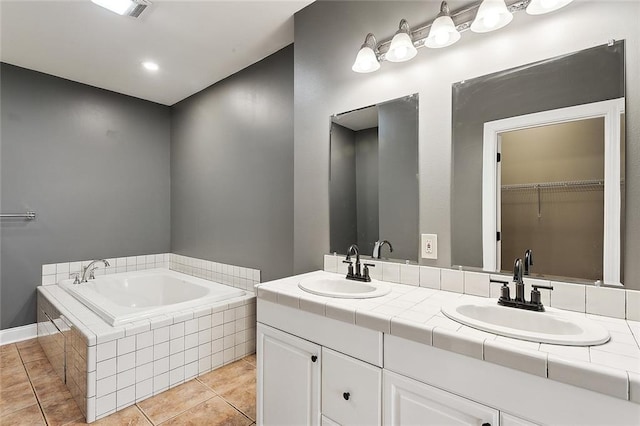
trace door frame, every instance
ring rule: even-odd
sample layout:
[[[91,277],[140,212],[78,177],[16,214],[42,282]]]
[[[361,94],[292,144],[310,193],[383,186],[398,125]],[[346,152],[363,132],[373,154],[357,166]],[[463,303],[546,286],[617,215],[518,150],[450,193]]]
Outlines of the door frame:
[[[483,140],[482,218],[483,260],[483,270],[492,272],[497,271],[500,264],[500,246],[495,234],[500,228],[498,221],[500,214],[498,205],[499,195],[499,183],[497,155],[499,147],[500,134],[504,132],[525,129],[540,126],[600,117],[604,117],[604,182],[603,282],[607,284],[620,285],[621,235],[621,142],[620,117],[625,111],[625,98],[610,100],[535,113],[488,122],[484,123]]]

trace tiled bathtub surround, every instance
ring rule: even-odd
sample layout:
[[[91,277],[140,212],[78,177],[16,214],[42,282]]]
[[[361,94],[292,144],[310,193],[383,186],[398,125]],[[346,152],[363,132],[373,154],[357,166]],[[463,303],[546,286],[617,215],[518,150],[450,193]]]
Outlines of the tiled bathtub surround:
[[[254,286],[260,282],[261,278],[260,270],[242,267],[188,257],[176,254],[170,254],[170,261],[169,268],[176,271],[238,288],[249,291],[254,291]]]
[[[95,271],[96,276],[158,268],[168,268],[175,271],[224,284],[249,291],[254,291],[254,285],[260,282],[261,277],[260,270],[215,262],[180,255],[171,253],[112,258],[106,259],[111,266],[105,268],[101,263]],[[62,280],[68,279],[81,272],[92,260],[79,261],[42,265],[42,285],[53,285]]]
[[[541,300],[544,305],[561,309],[601,316],[640,321],[640,291],[619,288],[599,287],[524,277],[525,295],[529,295],[533,284],[550,285],[554,287],[553,291],[540,288]],[[379,280],[476,296],[496,298],[500,297],[500,284],[490,283],[490,278],[510,281],[509,285],[511,294],[515,294],[515,286],[510,277],[504,275],[404,264],[367,259],[366,262],[376,265],[370,271],[371,277]],[[335,255],[324,255],[324,270],[330,272],[347,273],[347,266],[342,263],[343,257]]]
[[[38,287],[39,308],[55,309],[49,316],[55,316],[57,311],[66,318],[65,323],[71,324],[67,333],[67,385],[89,422],[96,420],[233,361],[255,352],[255,297],[251,291],[245,296],[232,299],[210,306],[203,306],[134,322],[118,327],[110,327],[96,315],[56,284]],[[194,264],[186,272],[206,278],[209,264],[213,275],[214,267],[212,262],[207,263],[193,259]],[[225,269],[232,274],[223,274],[234,280],[241,273],[239,269]],[[193,262],[182,256],[173,263],[176,268],[189,265],[178,262]],[[236,281],[240,286],[254,281],[247,278],[249,271],[242,267],[245,281]],[[173,255],[166,255],[170,263]]]
[[[575,347],[535,343],[504,337],[465,326],[448,318],[441,313],[441,306],[449,303],[483,301],[481,297],[420,286],[392,284],[392,292],[385,296],[371,299],[341,299],[312,295],[302,290],[296,285],[301,279],[316,276],[324,272],[313,272],[303,275],[265,283],[258,286],[258,299],[338,320],[414,341],[488,362],[583,388],[640,404],[640,326],[640,322],[578,312],[560,312],[564,316],[589,317],[610,331],[611,340],[605,344],[591,347]],[[480,287],[477,276],[473,275],[471,289],[476,293]],[[436,268],[428,268],[429,284],[433,286]],[[466,273],[461,273],[463,288],[467,288]]]

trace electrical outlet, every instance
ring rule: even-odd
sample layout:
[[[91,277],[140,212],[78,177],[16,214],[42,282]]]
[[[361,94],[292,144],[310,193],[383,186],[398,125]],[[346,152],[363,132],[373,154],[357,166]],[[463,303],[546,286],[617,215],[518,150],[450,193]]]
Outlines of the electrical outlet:
[[[427,259],[437,259],[437,234],[421,234],[421,257]]]

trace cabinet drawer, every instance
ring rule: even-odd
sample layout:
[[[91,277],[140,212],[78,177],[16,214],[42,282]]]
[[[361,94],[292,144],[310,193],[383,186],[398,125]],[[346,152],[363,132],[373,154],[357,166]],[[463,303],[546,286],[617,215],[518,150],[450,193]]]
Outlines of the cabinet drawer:
[[[323,347],[322,352],[322,413],[334,421],[344,426],[353,425],[379,425],[381,421],[381,394],[382,378],[381,369],[371,365]]]

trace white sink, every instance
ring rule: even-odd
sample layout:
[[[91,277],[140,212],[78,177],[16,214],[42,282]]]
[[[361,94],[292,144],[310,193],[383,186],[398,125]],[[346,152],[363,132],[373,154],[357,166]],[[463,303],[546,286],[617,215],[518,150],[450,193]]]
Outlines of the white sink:
[[[375,280],[368,282],[361,282],[352,280],[348,280],[342,276],[328,277],[330,276],[323,276],[304,279],[297,285],[303,290],[310,293],[323,296],[339,298],[372,298],[384,296],[391,291],[391,286],[385,283]]]
[[[605,328],[593,321],[576,315],[566,314],[551,308],[546,308],[546,312],[537,312],[508,307],[499,306],[494,299],[491,303],[461,304],[442,307],[442,312],[448,317],[458,322],[474,328],[504,336],[535,342],[575,346],[586,346],[603,344],[608,341],[610,337],[609,333]]]

